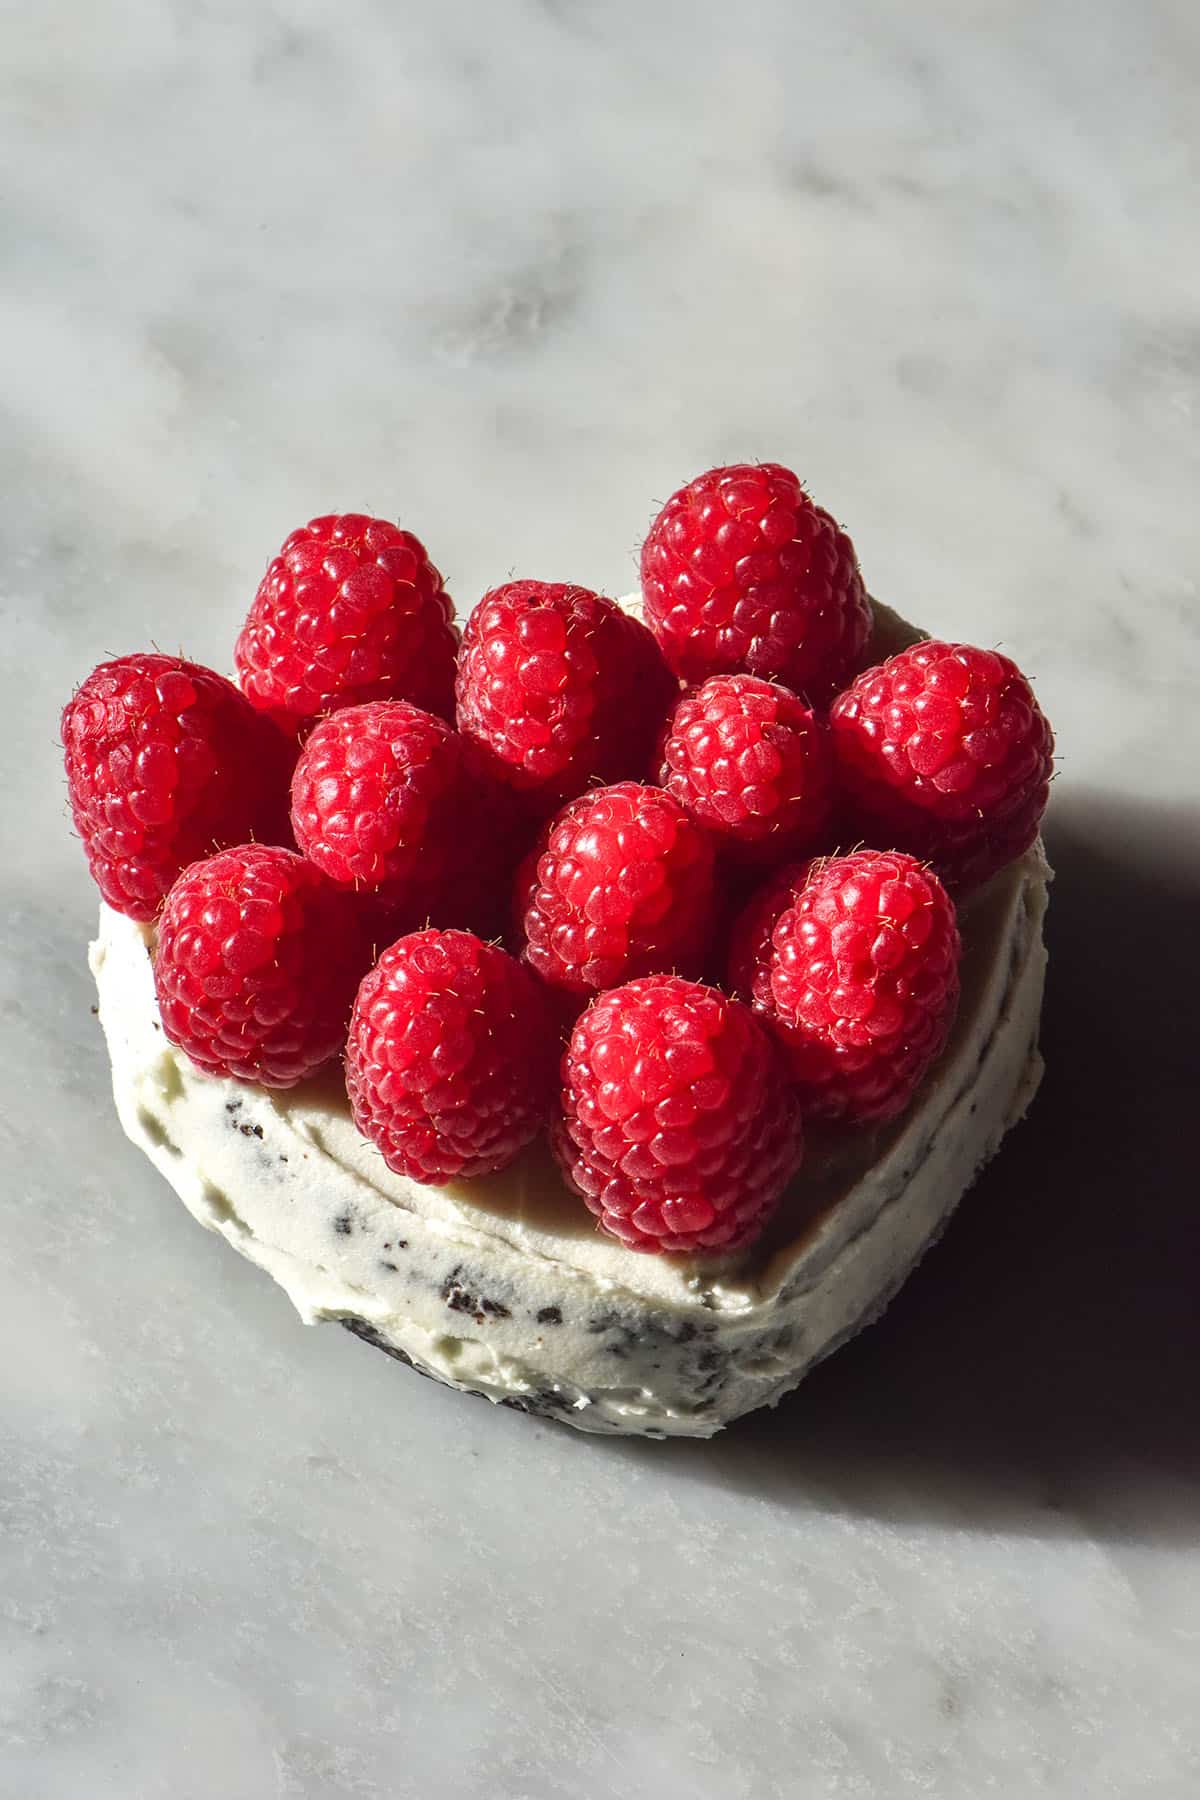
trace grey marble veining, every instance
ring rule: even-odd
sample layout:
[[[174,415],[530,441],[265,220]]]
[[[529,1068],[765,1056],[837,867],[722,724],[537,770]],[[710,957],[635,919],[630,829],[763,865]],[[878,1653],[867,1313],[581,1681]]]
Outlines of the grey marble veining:
[[[1196,1181],[1185,1139],[1194,1110],[1200,639],[1196,513],[1200,273],[1194,226],[1200,38],[1187,0],[996,6],[527,0],[222,6],[56,0],[0,19],[0,577],[6,741],[0,1255],[0,1795],[5,1800],[426,1800],[819,1796],[1182,1800],[1200,1791]],[[597,1444],[419,1383],[342,1332],[301,1329],[281,1294],[194,1225],[117,1132],[83,956],[94,901],[62,810],[55,712],[97,659],[152,641],[227,667],[233,632],[271,548],[311,511],[360,505],[398,516],[424,536],[463,609],[510,570],[625,590],[653,506],[691,472],[743,455],[792,461],[853,532],[872,591],[944,634],[1002,644],[1033,672],[1059,734],[1045,1087],[1034,1113],[885,1322],[823,1369],[783,1408],[706,1445]]]

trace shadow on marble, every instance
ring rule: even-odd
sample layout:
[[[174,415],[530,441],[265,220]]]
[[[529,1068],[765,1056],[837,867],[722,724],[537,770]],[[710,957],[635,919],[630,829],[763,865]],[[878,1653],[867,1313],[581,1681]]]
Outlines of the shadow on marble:
[[[1051,959],[1042,1037],[1047,1073],[1033,1111],[968,1197],[948,1232],[881,1321],[818,1370],[775,1412],[752,1415],[709,1444],[626,1445],[625,1454],[670,1462],[673,1475],[721,1484],[783,1503],[974,1529],[1065,1532],[1185,1541],[1200,1536],[1200,1412],[1194,1400],[1200,1361],[1200,1203],[1191,1138],[1197,1127],[1196,1003],[1200,992],[1200,837],[1195,815],[1077,795],[1060,807],[1048,844],[1057,873],[1047,929]],[[1159,970],[1146,958],[1170,943]]]

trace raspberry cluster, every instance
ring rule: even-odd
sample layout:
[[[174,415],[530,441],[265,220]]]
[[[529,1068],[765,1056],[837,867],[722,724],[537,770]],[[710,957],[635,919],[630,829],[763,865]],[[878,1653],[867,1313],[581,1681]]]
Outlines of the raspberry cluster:
[[[235,645],[234,656],[241,687],[254,706],[274,716],[286,729],[302,731],[333,708],[385,699],[404,699],[442,717],[452,718],[457,644],[453,605],[420,540],[391,522],[361,514],[319,516],[291,533],[269,565]]]
[[[483,596],[460,638],[441,578],[413,533],[365,514],[327,514],[292,532],[266,571],[233,652],[240,686],[192,662],[148,652],[100,665],[65,706],[62,729],[72,818],[106,904],[153,928],[155,983],[163,1030],[204,1074],[286,1089],[342,1058],[354,1122],[398,1175],[430,1184],[474,1179],[500,1169],[546,1132],[565,1178],[604,1230],[635,1251],[728,1255],[752,1241],[781,1207],[801,1163],[805,1129],[873,1129],[904,1111],[945,1045],[958,1007],[960,946],[955,900],[1028,849],[1038,830],[1052,770],[1053,738],[1025,677],[999,653],[928,640],[902,647],[876,627],[850,538],[780,464],[712,469],[678,490],[654,520],[641,554],[645,622],[579,585],[512,580]]]
[[[954,906],[939,878],[909,855],[868,850],[816,862],[790,874],[757,904],[744,926],[731,977],[747,984],[751,1002],[785,1048],[806,1117],[881,1121],[899,1114],[944,1044],[958,1005],[960,944]]]
[[[1033,844],[1046,805],[1053,768],[1053,736],[1025,678],[1013,662],[998,652],[925,640],[862,673],[835,702],[830,717],[842,782],[863,834],[870,842],[891,842],[933,862],[947,881],[960,888],[977,886]]]
[[[720,845],[744,861],[777,865],[782,858],[800,853],[819,842],[833,806],[833,761],[827,726],[790,690],[752,675],[713,676],[683,697],[677,706],[663,744],[659,778],[663,786],[713,834]]]
[[[521,870],[517,885],[518,925],[526,960],[547,983],[589,997],[637,976],[667,969],[699,973],[712,934],[716,902],[714,849],[710,838],[679,804],[660,788],[630,782],[590,790],[567,805],[554,819],[532,871]]]
[[[674,671],[691,684],[713,674],[746,672],[780,682],[812,702],[827,702],[852,674],[870,633],[871,614],[853,545],[831,516],[809,498],[795,474],[776,463],[715,468],[673,494],[654,521],[641,552],[641,576],[647,619]]]
[[[440,1182],[485,1174],[504,1166],[544,1127],[550,1114],[557,1058],[547,1001],[535,977],[504,950],[464,931],[428,929],[402,937],[385,951],[358,989],[346,1052],[347,1087],[356,1124],[380,1148],[389,1167],[417,1181]]]
[[[678,691],[649,630],[610,600],[581,587],[517,580],[484,595],[464,628],[457,680],[458,729],[481,746],[490,768],[545,814],[593,783],[612,783],[643,775],[657,734]]]
[[[743,1004],[719,990],[674,976],[659,975],[627,982],[600,995],[577,1023],[563,1064],[563,1124],[556,1143],[565,1170],[590,1209],[617,1238],[637,1249],[730,1250],[756,1236],[801,1159],[801,1110],[773,1044]]]

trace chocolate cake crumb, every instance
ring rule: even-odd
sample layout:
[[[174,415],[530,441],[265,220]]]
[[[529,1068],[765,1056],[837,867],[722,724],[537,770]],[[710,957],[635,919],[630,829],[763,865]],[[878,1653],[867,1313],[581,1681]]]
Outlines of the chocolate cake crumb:
[[[561,1325],[563,1321],[561,1310],[557,1305],[550,1305],[541,1308],[536,1315],[536,1321],[540,1324],[548,1324]]]
[[[526,1396],[504,1396],[498,1404],[529,1415],[545,1417],[551,1419],[563,1419],[565,1409],[553,1389],[543,1389]]]
[[[499,1302],[485,1297],[481,1300],[480,1304],[484,1312],[490,1316],[506,1318],[511,1316],[510,1309],[506,1306]]]
[[[262,1124],[243,1122],[236,1127],[244,1137],[254,1137],[261,1140],[264,1136]]]
[[[225,1108],[226,1112],[232,1115],[237,1113],[241,1108],[244,1101],[240,1098],[225,1101]]]
[[[402,1349],[389,1343],[369,1322],[355,1315],[346,1315],[339,1321],[345,1329],[426,1378],[436,1380],[429,1371],[421,1367]],[[524,1413],[552,1418],[564,1418],[564,1407],[559,1395],[552,1388],[541,1388],[528,1395],[505,1396],[499,1403],[504,1406]]]
[[[350,1212],[345,1212],[336,1216],[333,1222],[334,1229],[337,1234],[349,1236],[353,1231],[353,1220]]]
[[[398,1265],[391,1261],[380,1258],[380,1266],[385,1270],[392,1272],[397,1272]]]

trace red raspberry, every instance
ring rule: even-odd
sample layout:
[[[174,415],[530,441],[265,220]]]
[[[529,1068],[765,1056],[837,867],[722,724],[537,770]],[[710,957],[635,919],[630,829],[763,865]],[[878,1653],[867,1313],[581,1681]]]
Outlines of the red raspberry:
[[[564,1125],[554,1134],[554,1148],[566,1175],[606,1230],[637,1251],[731,1250],[758,1236],[803,1157],[800,1113],[780,1058],[746,1006],[711,987],[660,974],[602,993],[576,1024],[564,1062]]]
[[[860,1121],[884,1120],[900,1113],[945,1043],[958,1005],[960,944],[953,905],[937,876],[905,853],[865,850],[841,858],[814,861],[794,900],[778,917],[766,957],[750,983],[756,1007],[787,1050],[805,1116]]]
[[[816,704],[826,703],[849,678],[871,629],[870,609],[852,544],[829,514],[812,502],[793,473],[776,463],[712,469],[674,494],[654,521],[641,553],[641,576],[647,619],[671,667],[688,683],[715,673],[745,671],[781,682]]]
[[[452,603],[420,540],[390,522],[354,513],[318,517],[291,533],[266,571],[234,650],[240,684],[251,702],[293,732],[337,707],[375,700],[404,699],[443,717],[453,718],[453,686],[457,640]]]
[[[533,846],[519,862],[512,884],[511,909],[507,935],[519,953],[524,944],[524,922],[526,914],[536,895],[539,886],[538,866],[547,846],[549,827],[542,830]]]
[[[663,790],[629,782],[587,792],[568,804],[549,826],[532,893],[526,878],[523,926],[527,961],[549,984],[581,993],[607,988],[638,975],[674,969],[699,970],[715,923],[714,855],[710,839]]]
[[[204,1071],[275,1088],[292,1087],[338,1055],[344,1042],[355,990],[368,959],[351,903],[302,857],[276,846],[242,845],[190,866],[170,889],[159,923],[155,959],[155,984],[164,1032]]]
[[[727,970],[725,983],[730,991],[747,1002],[769,1003],[770,955],[774,928],[782,913],[795,902],[807,879],[812,865],[806,860],[777,869],[750,897],[735,917],[729,933]]]
[[[829,818],[833,796],[833,764],[826,726],[789,690],[751,675],[713,676],[679,701],[664,746],[659,780],[669,793],[739,859],[767,863],[813,849]]]
[[[501,1170],[545,1126],[553,1102],[559,1043],[536,979],[507,952],[466,932],[426,930],[404,937],[390,947],[360,985],[345,1052],[347,1085],[356,1125],[382,1152],[389,1169],[418,1181],[438,1184]]]
[[[1027,681],[1012,661],[996,652],[925,640],[861,674],[833,705],[831,719],[839,776],[864,835],[898,845],[935,864],[945,880],[960,890],[973,887],[1024,852],[1035,839],[1048,796],[1053,760],[1053,735]]]
[[[612,601],[581,587],[520,580],[487,593],[472,613],[464,630],[457,680],[458,728],[481,744],[495,773],[517,790],[534,798],[544,814],[596,781],[613,782],[646,774],[656,733],[678,689],[649,630]]]
[[[506,862],[511,805],[476,765],[468,743],[440,719],[404,701],[380,702],[340,709],[314,728],[298,759],[292,782],[292,819],[298,845],[329,878],[340,885],[380,895],[404,929],[435,911],[452,923],[484,906],[503,907],[511,867]]]
[[[253,837],[286,838],[285,795],[290,754],[285,739],[249,705],[233,684],[209,669],[169,656],[146,652],[101,664],[82,684],[61,715],[71,812],[93,875],[108,905],[137,920],[153,919],[167,890],[184,867],[218,847]]]

